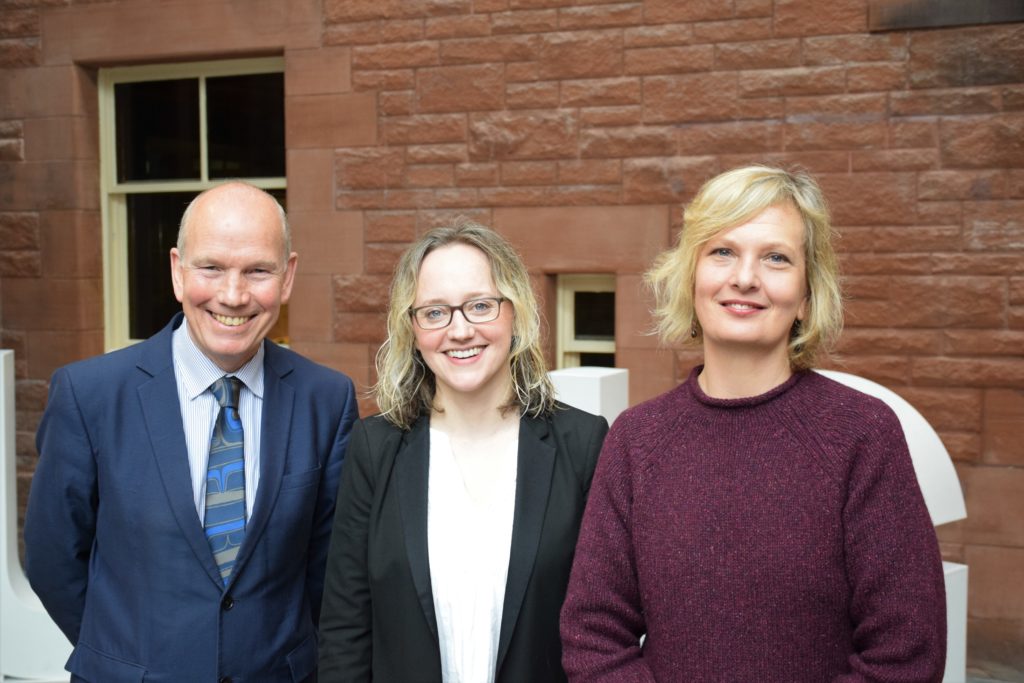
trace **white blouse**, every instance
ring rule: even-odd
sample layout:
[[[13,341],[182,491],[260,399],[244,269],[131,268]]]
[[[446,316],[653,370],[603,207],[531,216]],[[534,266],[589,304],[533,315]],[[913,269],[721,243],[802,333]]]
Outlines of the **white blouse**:
[[[492,456],[500,459],[500,482],[496,493],[489,501],[477,502],[468,493],[447,434],[431,428],[428,494],[428,548],[434,607],[437,622],[443,679],[445,683],[493,683],[510,552],[516,484],[518,440],[513,440]]]

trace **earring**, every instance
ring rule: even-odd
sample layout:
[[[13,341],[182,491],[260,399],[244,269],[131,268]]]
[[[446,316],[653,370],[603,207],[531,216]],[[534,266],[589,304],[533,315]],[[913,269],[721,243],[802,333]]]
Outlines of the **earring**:
[[[691,331],[690,334],[691,338],[697,338],[698,334],[698,323],[694,322],[691,327]]]

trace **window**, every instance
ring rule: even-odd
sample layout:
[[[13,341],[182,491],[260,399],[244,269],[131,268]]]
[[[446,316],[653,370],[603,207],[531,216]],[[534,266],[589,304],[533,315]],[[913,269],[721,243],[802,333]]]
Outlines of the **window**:
[[[1013,0],[870,0],[868,7],[868,31],[880,31],[995,24],[1024,21],[1024,4]]]
[[[181,306],[174,298],[169,269],[169,249],[175,245],[179,221],[185,208],[195,195],[227,179],[242,179],[264,189],[285,205],[284,82],[282,57],[100,69],[99,80],[100,153],[104,257],[105,347],[110,350],[150,336],[162,328]],[[281,318],[270,337],[286,341],[287,311],[283,307]]]
[[[557,313],[557,368],[563,368],[587,366],[615,367],[615,275],[559,275],[557,281],[558,300]]]

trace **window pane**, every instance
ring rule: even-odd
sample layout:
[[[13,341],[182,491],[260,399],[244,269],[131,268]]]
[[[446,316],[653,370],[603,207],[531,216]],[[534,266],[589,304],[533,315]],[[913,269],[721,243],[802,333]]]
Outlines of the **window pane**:
[[[210,78],[206,80],[209,166],[209,178],[266,177],[285,176],[284,109],[284,85],[282,73],[252,75]]]
[[[117,141],[117,175],[119,182],[144,180],[199,179],[200,173],[199,111],[198,79],[189,79],[115,84],[116,135]]]
[[[580,366],[601,367],[615,367],[615,355],[607,353],[580,353]]]
[[[575,318],[574,325],[574,337],[578,340],[591,340],[614,341],[615,327],[615,297],[614,292],[594,292],[576,291],[574,295]]]
[[[127,196],[129,304],[129,334],[132,339],[145,339],[161,329],[181,307],[174,296],[170,272],[169,249],[175,245],[179,223],[183,212],[196,193],[170,193],[166,194],[135,194]]]

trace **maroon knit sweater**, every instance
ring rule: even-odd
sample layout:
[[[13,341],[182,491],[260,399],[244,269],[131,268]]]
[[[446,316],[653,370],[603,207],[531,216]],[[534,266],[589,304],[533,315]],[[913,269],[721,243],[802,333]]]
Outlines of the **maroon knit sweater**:
[[[812,372],[801,372],[764,395],[730,401],[704,395],[696,380],[698,367],[683,385],[618,417],[604,445],[586,507],[562,618],[563,663],[571,681],[696,681],[941,681],[944,667],[946,638],[944,579],[936,537],[920,492],[898,419],[884,403]]]

